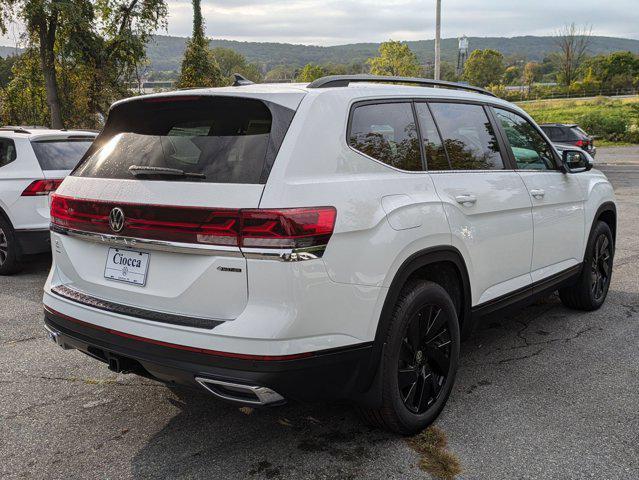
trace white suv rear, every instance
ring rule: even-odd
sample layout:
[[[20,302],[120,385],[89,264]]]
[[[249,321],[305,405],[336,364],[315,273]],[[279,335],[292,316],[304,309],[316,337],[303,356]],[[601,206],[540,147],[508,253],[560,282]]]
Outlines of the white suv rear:
[[[0,127],[0,275],[12,274],[20,270],[22,256],[48,251],[50,247],[49,220],[49,194],[55,190],[62,180],[80,160],[96,136],[94,132],[80,131],[54,130],[39,127]]]
[[[204,388],[220,398],[251,405],[271,405],[292,400],[349,399],[358,403],[369,420],[401,433],[415,432],[433,421],[443,408],[453,384],[458,361],[460,337],[468,334],[479,317],[558,288],[565,304],[580,309],[597,309],[605,299],[611,274],[616,218],[612,187],[600,172],[592,171],[578,151],[565,151],[562,158],[528,116],[517,107],[472,87],[414,79],[382,79],[414,85],[402,86],[375,83],[376,77],[327,77],[307,85],[248,85],[145,96],[118,102],[112,107],[106,126],[77,169],[66,179],[53,197],[51,211],[54,264],[45,287],[45,323],[52,337],[61,347],[77,349],[108,364],[111,369]]]

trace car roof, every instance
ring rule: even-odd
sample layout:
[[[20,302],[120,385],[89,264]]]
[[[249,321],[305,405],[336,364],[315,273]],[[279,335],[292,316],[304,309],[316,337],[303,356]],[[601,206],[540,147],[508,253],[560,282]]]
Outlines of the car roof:
[[[272,100],[285,106],[295,109],[304,96],[341,96],[345,101],[379,98],[408,97],[447,99],[479,102],[506,106],[524,113],[522,109],[507,101],[489,95],[450,88],[408,85],[389,84],[374,82],[363,82],[342,86],[319,88],[310,88],[308,83],[267,83],[225,87],[181,90],[143,95],[124,99],[114,103],[112,108],[124,103],[149,99],[171,97],[205,96],[209,95],[236,96],[250,97],[265,100]]]

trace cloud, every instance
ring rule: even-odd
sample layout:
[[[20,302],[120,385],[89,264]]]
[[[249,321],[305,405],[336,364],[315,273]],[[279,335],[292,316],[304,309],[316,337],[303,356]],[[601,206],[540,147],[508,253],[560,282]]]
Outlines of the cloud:
[[[430,39],[434,37],[434,0],[201,0],[208,35],[212,37],[245,41],[281,42],[326,45],[360,42],[379,42],[390,38],[404,40]],[[531,0],[442,0],[442,33],[444,37],[457,37],[463,34],[471,36],[496,36],[551,35],[565,23],[591,24],[595,35],[639,38],[639,11],[636,0],[618,0],[606,2],[591,0]],[[191,33],[192,9],[190,0],[166,0],[169,6],[168,33],[172,35],[187,36]],[[14,44],[15,34],[0,40],[4,44]]]

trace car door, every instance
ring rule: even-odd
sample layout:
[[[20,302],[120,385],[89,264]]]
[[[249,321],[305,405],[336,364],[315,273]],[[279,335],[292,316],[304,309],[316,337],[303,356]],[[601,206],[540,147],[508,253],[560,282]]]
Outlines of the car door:
[[[464,254],[470,276],[473,307],[531,285],[530,268],[533,236],[532,229],[531,201],[521,177],[513,171],[485,107],[479,104],[430,101],[416,103],[416,107],[428,170],[443,204],[452,233],[452,244]]]
[[[532,204],[534,231],[534,241],[531,268],[532,281],[536,282],[569,269],[579,264],[583,260],[585,219],[584,210],[585,192],[577,177],[563,173],[558,166],[560,161],[552,147],[533,123],[521,114],[507,109],[493,108],[493,111],[509,147],[509,152],[516,164],[517,172],[523,180],[528,190]]]

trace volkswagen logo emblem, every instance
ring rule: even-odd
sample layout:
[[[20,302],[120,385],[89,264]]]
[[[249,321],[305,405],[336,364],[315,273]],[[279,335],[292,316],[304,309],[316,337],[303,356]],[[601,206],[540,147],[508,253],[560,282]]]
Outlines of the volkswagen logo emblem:
[[[124,212],[119,208],[117,207],[112,209],[109,215],[109,224],[111,229],[115,232],[119,232],[123,229],[125,221],[125,217]]]

